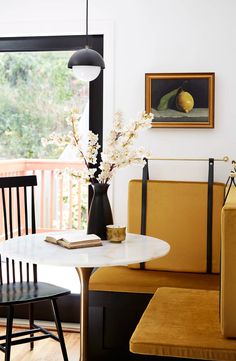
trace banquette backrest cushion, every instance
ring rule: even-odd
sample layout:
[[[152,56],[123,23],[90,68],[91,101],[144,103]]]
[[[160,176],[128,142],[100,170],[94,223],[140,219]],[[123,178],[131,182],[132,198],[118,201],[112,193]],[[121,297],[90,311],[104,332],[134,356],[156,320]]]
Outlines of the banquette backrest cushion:
[[[198,272],[202,273],[206,272],[207,258],[207,216],[208,194],[208,186],[207,182],[160,181],[152,180],[147,182],[147,204],[146,227],[146,234],[152,236],[165,240],[171,245],[171,251],[165,257],[150,261],[145,263],[145,269],[150,270],[160,270],[186,272]],[[213,188],[212,236],[212,272],[217,274],[220,270],[220,263],[221,213],[224,197],[225,186],[221,183],[214,183]],[[129,182],[128,201],[128,232],[133,233],[140,233],[141,225],[141,214],[142,180],[133,180]],[[140,265],[130,265],[131,268],[138,268]]]

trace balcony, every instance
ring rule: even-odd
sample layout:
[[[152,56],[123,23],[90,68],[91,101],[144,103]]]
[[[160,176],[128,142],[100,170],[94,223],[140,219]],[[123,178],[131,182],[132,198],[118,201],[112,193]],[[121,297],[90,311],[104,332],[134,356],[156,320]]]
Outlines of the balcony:
[[[0,177],[35,174],[37,176],[38,184],[37,191],[35,195],[36,217],[36,226],[37,232],[46,232],[67,229],[84,229],[87,217],[87,186],[81,183],[79,179],[71,177],[65,170],[71,168],[78,170],[85,168],[83,164],[75,161],[63,161],[52,159],[15,159],[11,160],[0,160]],[[4,240],[4,228],[2,210],[0,206],[0,237]],[[13,223],[14,229],[17,229],[16,214]],[[24,233],[24,227],[22,224],[22,236]],[[13,196],[13,206],[16,201]]]
[[[78,170],[84,168],[83,163],[72,161],[45,159],[15,159],[11,160],[0,160],[0,176],[37,175],[38,185],[36,195],[36,202],[37,232],[41,232],[74,228],[77,229],[82,229],[85,225],[87,213],[87,186],[81,183],[79,179],[73,178],[63,171],[70,168]],[[0,209],[0,234],[4,234],[3,224],[2,209]],[[14,198],[13,203],[14,206]]]
[[[0,177],[7,176],[32,175],[36,175],[38,183],[37,191],[35,195],[36,215],[36,226],[37,232],[46,232],[73,228],[77,229],[81,229],[85,227],[87,215],[87,185],[82,184],[79,179],[73,178],[63,171],[70,168],[77,169],[84,169],[83,163],[72,161],[65,161],[45,159],[15,159],[11,160],[0,160]],[[42,281],[49,282],[65,287],[70,288],[73,293],[80,293],[80,288],[77,275],[74,269],[61,267],[39,266],[38,271],[39,276]],[[0,237],[4,240],[4,230],[2,209],[0,206]],[[13,218],[13,226],[17,230],[17,222]],[[13,196],[13,206],[16,201]],[[24,229],[22,229],[22,236],[24,233]]]

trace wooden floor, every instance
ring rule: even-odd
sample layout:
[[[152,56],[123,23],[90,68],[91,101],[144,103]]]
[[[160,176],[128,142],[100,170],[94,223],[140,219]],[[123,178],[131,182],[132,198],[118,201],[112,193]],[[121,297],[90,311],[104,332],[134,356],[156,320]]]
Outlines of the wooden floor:
[[[61,352],[59,343],[51,339],[41,340],[42,341],[35,342],[35,346],[33,351],[29,351],[29,344],[21,345],[17,345],[12,347],[11,361],[63,361],[63,358]],[[69,361],[79,361],[79,340],[80,334],[77,332],[64,332],[64,334],[68,355]],[[4,361],[4,353],[0,351],[0,361]],[[4,330],[1,326],[0,329],[0,334],[3,334]]]

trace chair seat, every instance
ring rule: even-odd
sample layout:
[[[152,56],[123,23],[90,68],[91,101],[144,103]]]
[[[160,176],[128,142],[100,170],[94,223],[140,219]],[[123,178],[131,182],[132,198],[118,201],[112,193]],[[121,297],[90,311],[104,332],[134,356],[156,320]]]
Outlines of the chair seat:
[[[61,287],[46,283],[40,282],[36,283],[32,282],[15,282],[17,283],[4,284],[0,286],[0,304],[2,305],[17,304],[31,302],[35,302],[46,299],[65,295],[70,294],[70,290]]]

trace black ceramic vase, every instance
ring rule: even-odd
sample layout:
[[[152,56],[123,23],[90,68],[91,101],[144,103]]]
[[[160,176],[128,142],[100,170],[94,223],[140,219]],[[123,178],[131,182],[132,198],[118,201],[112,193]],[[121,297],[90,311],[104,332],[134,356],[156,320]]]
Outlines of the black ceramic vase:
[[[113,219],[110,205],[107,193],[109,184],[97,183],[93,185],[93,196],[89,212],[88,219],[87,234],[94,234],[98,235],[101,239],[106,240],[106,225],[113,224]]]

